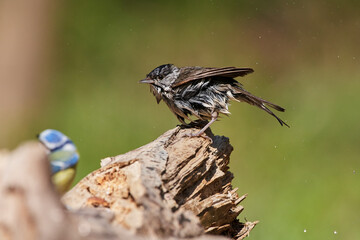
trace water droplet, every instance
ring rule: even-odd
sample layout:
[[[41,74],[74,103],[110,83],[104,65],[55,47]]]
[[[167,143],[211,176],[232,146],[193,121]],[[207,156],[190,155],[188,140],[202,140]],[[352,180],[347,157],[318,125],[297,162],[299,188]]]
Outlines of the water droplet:
[[[307,229],[304,229],[304,233],[308,232],[307,231]]]
[[[337,231],[334,231],[334,234],[337,234]]]

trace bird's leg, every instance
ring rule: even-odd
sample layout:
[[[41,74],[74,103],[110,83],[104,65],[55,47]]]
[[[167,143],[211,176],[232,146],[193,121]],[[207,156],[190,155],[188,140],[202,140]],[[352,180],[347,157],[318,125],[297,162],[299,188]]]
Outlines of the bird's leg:
[[[198,132],[194,134],[190,134],[187,136],[194,137],[198,137],[200,136],[210,140],[212,143],[212,139],[209,137],[202,134],[207,130],[205,129],[209,128],[212,123],[216,121],[218,116],[218,112],[213,112],[212,115],[212,119]]]

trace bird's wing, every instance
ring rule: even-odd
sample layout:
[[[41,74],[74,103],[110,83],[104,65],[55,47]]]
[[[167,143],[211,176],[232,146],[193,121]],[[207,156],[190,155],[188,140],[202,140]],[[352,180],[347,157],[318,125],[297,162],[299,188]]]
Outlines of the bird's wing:
[[[178,78],[177,79],[172,85],[172,87],[176,87],[195,80],[212,77],[222,77],[233,78],[241,76],[245,76],[247,74],[254,72],[253,69],[249,68],[224,67],[222,68],[213,68],[193,67],[184,67],[180,69],[180,73]]]

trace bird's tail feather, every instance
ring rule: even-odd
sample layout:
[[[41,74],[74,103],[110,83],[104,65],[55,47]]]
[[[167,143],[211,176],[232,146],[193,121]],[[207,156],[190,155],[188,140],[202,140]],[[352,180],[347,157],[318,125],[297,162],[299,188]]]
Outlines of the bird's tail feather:
[[[284,125],[288,127],[291,127],[272,112],[268,107],[270,107],[278,111],[284,112],[286,110],[285,109],[277,105],[263,99],[255,96],[245,90],[240,88],[236,88],[236,92],[233,93],[234,98],[238,101],[242,101],[258,107],[274,117],[275,117],[282,126]]]

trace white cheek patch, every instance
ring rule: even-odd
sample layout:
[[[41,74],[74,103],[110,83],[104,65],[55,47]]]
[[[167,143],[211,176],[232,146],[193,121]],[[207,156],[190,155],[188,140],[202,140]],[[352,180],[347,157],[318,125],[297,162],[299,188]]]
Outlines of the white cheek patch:
[[[62,150],[67,151],[76,151],[76,148],[74,144],[72,143],[69,143],[65,144],[62,148]]]

